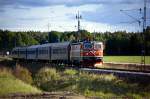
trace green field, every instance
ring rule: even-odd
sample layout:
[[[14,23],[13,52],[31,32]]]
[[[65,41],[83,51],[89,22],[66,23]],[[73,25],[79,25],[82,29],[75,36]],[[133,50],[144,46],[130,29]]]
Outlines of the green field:
[[[104,62],[112,62],[125,63],[141,63],[141,56],[104,56]],[[146,56],[145,59],[146,64],[150,64],[150,56]]]
[[[5,95],[16,93],[29,94],[41,93],[41,91],[34,87],[29,84],[27,84],[13,76],[9,71],[10,70],[4,69],[0,69],[0,96]]]

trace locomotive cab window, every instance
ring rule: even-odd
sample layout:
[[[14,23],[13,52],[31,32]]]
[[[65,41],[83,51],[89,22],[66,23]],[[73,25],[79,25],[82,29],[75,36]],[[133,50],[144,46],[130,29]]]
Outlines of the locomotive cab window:
[[[95,44],[94,48],[97,49],[101,49],[101,44]]]
[[[83,47],[84,45],[84,49],[92,49],[93,45],[92,47],[93,44],[89,43],[84,43]]]

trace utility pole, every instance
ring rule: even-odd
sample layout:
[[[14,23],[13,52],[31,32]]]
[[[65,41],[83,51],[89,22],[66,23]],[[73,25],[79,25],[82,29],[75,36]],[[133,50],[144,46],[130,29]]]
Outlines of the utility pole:
[[[82,17],[79,13],[79,10],[77,16],[76,14],[76,18],[78,21],[78,27],[77,36],[77,40],[78,42],[81,38],[79,37],[81,36],[80,33],[80,19],[82,19]]]
[[[143,32],[145,32],[146,28],[146,4],[147,0],[144,0],[144,6],[143,19]]]
[[[14,46],[16,47],[17,46],[16,42],[16,38],[15,36],[14,43],[15,43]]]
[[[48,42],[50,43],[51,34],[50,33],[50,23],[48,23],[47,27],[48,25]]]
[[[143,64],[144,65],[143,69],[145,69],[145,55],[146,51],[145,53],[146,42],[145,39],[146,25],[146,4],[147,0],[144,0],[144,5],[143,18],[142,16],[143,22],[143,30],[142,37],[143,41],[142,50],[141,60],[141,64]]]
[[[48,23],[47,27],[48,25],[48,33],[49,31],[50,24]]]
[[[93,41],[97,40],[95,39],[96,37],[96,33],[94,29],[93,36]]]
[[[147,20],[146,13],[146,6],[147,0],[144,0],[144,6],[142,16],[143,26],[143,30],[141,34],[142,39],[143,43],[141,46],[142,50],[141,48],[141,66],[144,66],[142,69],[143,71],[145,69],[145,49],[146,43],[145,38],[146,24],[146,18]],[[134,20],[134,21],[139,23],[140,26],[141,22],[141,19],[137,19],[134,17],[123,11],[132,11],[130,10],[119,10],[122,12]],[[139,10],[141,14],[142,9],[141,8],[139,9],[132,9],[135,10]]]

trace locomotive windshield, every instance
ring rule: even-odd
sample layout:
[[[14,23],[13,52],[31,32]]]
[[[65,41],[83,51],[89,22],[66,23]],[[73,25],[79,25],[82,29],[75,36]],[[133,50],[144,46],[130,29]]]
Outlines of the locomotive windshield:
[[[84,49],[92,49],[92,44],[90,43],[84,43]]]

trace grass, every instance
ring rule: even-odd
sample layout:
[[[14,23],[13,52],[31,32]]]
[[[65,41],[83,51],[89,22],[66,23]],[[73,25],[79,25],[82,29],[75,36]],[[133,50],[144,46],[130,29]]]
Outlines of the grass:
[[[67,69],[67,70],[59,72],[57,72],[57,76],[59,73],[59,78],[54,80],[46,79],[44,83],[43,82],[39,82],[41,86],[42,87],[38,86],[41,88],[46,91],[71,91],[80,94],[90,97],[91,96],[96,96],[102,98],[121,97],[127,97],[136,99],[140,99],[144,97],[150,97],[150,84],[148,85],[141,86],[139,83],[132,82],[128,82],[115,76],[112,74],[89,74],[85,72],[81,72],[71,69]],[[46,76],[45,74],[45,70],[39,73],[43,75],[45,77],[49,77],[50,74],[51,76],[51,73],[46,73]],[[46,68],[46,71],[51,71],[51,68]],[[52,70],[54,70],[55,71],[53,67]],[[43,74],[44,72],[44,75]]]
[[[78,73],[76,70],[70,69],[66,69],[64,72],[64,74],[72,76]]]
[[[0,69],[0,96],[5,95],[11,94],[14,93],[30,94],[33,93],[31,94],[40,93],[42,92],[38,89],[28,84],[27,84],[20,80],[16,78],[12,75],[11,70],[9,70],[5,68],[6,69]]]
[[[85,72],[80,72],[73,69],[59,70],[54,69],[56,68],[44,67],[43,67],[36,73],[33,79],[33,84],[42,90],[47,91],[69,91],[73,92],[87,96],[96,96],[101,98],[122,97],[126,97],[136,99],[140,99],[144,97],[148,98],[149,96],[150,98],[150,84],[148,84],[142,83],[142,84],[135,82],[127,82],[124,78],[124,80],[115,76],[112,74],[89,74]],[[35,87],[34,87],[29,84],[27,84],[22,81],[24,79],[19,80],[12,74],[12,70],[4,68],[5,69],[0,69],[0,95],[6,95],[12,93],[22,93],[26,94],[35,93],[40,93],[42,92]],[[123,62],[140,63],[140,56],[104,56],[104,61],[107,62]],[[146,56],[146,63],[150,65],[150,56]],[[19,74],[26,74],[26,72],[22,72],[22,68],[21,71]],[[20,76],[23,77],[25,76]]]
[[[141,63],[141,56],[104,56],[104,62],[112,62],[125,63]],[[146,64],[150,64],[150,56],[146,56],[145,59]]]

